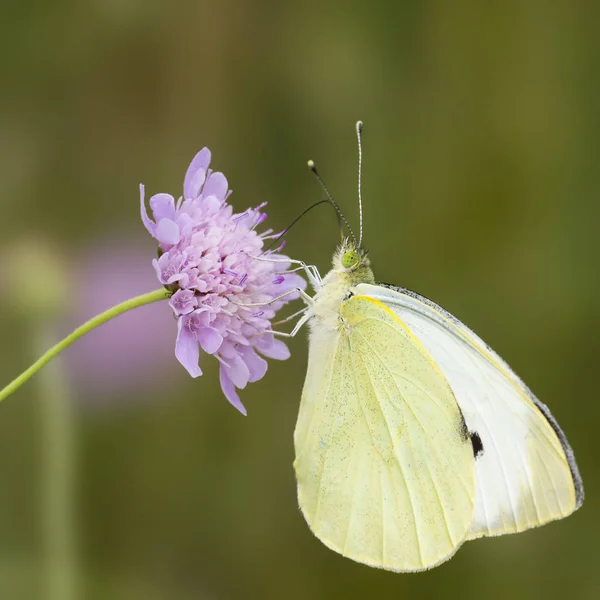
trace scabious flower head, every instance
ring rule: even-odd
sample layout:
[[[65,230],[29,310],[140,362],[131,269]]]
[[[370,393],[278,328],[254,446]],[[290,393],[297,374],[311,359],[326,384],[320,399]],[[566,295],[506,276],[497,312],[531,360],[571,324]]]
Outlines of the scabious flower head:
[[[282,246],[274,250],[263,250],[264,240],[274,237],[271,229],[259,234],[255,228],[265,221],[264,204],[236,215],[227,201],[229,194],[227,180],[223,174],[209,170],[211,154],[205,147],[193,159],[185,175],[183,196],[176,201],[171,195],[162,193],[153,196],[149,202],[154,220],[147,215],[144,199],[144,186],[140,186],[142,220],[147,230],[159,242],[159,258],[152,261],[159,281],[174,293],[169,301],[177,320],[176,356],[193,378],[202,374],[199,364],[200,348],[220,361],[220,383],[226,398],[242,413],[247,414],[236,391],[262,378],[268,369],[265,358],[288,359],[288,347],[271,333],[271,320],[283,305],[299,296],[295,292],[269,304],[275,298],[297,288],[305,289],[305,280],[295,273],[286,273],[290,266],[289,258],[279,253]],[[278,260],[274,262],[256,259],[257,257]]]

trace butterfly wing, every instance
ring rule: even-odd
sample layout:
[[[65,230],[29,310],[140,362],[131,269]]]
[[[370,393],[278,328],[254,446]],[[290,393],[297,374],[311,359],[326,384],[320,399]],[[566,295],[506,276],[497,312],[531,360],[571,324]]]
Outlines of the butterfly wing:
[[[410,291],[389,286],[360,284],[356,291],[381,301],[397,315],[426,348],[449,383],[464,416],[476,451],[476,502],[473,519],[467,539],[522,531],[568,515],[578,508],[583,500],[583,487],[571,448],[564,434],[546,406],[539,401],[503,360],[469,329],[446,311],[432,302]]]
[[[342,304],[340,314],[342,326],[338,332],[313,323],[309,355],[309,365],[294,437],[296,452],[295,466],[300,507],[313,532],[330,548],[359,562],[396,571],[414,571],[431,567],[449,558],[464,540],[471,522],[475,498],[473,449],[460,411],[448,383],[424,348],[392,311],[373,299],[355,296]]]

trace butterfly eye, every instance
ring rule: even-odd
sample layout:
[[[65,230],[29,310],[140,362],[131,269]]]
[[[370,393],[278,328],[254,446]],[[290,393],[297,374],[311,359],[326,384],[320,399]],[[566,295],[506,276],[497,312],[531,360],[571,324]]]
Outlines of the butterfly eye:
[[[360,257],[357,251],[353,250],[348,250],[350,251],[345,252],[341,259],[341,263],[344,268],[348,269],[356,265],[360,261]]]

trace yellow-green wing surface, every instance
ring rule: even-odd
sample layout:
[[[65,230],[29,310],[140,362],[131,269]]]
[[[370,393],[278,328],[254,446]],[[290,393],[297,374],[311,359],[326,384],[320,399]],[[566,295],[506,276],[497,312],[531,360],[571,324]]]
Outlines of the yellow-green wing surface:
[[[475,492],[473,448],[462,415],[447,381],[422,345],[395,314],[382,303],[365,296],[355,296],[341,304],[339,329],[331,329],[317,323],[312,327],[308,369],[295,434],[296,459],[295,463],[300,507],[313,532],[327,546],[356,561],[395,571],[415,571],[431,567],[451,557],[467,535],[473,515]]]
[[[539,401],[505,362],[471,330],[442,308],[413,292],[389,286],[361,284],[355,289],[379,301],[395,313],[426,348],[449,383],[467,424],[468,430],[478,441],[476,463],[476,501],[473,519],[467,539],[518,532],[567,516],[582,505],[583,499],[583,486],[572,450],[565,435],[547,407]]]

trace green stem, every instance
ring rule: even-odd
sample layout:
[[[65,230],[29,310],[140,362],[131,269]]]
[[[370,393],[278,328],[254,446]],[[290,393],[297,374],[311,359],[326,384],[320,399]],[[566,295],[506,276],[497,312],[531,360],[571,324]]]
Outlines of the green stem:
[[[75,600],[81,597],[79,586],[80,562],[77,509],[75,501],[76,494],[77,456],[76,431],[73,408],[66,379],[63,372],[64,362],[58,357],[36,379],[41,414],[40,433],[41,446],[40,501],[44,565],[45,569],[44,596],[47,600]],[[53,338],[47,325],[41,323],[34,337],[36,350],[47,348],[49,340]]]
[[[59,353],[79,338],[93,329],[113,318],[132,309],[169,298],[171,294],[163,288],[135,297],[113,307],[89,320],[51,348],[45,353],[31,366],[0,391],[0,402],[16,390],[40,369]]]

